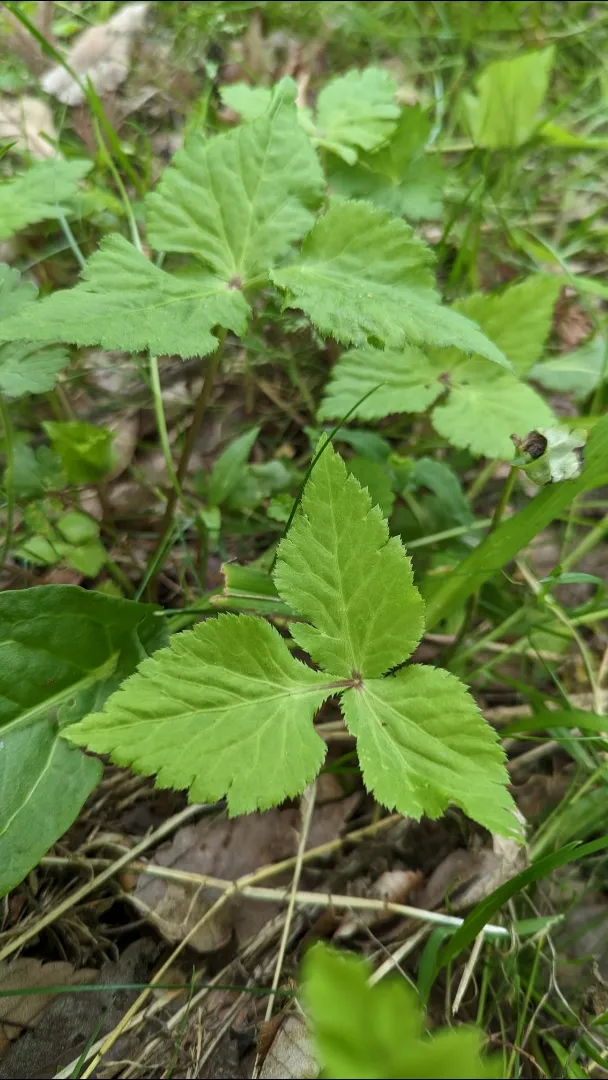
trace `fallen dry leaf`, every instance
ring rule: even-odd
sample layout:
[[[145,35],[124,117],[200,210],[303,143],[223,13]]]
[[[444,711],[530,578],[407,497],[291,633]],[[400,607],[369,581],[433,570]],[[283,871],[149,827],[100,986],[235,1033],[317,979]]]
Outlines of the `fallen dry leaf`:
[[[280,1028],[271,1045],[260,1072],[261,1080],[302,1080],[302,1078],[316,1078],[319,1074],[319,1068],[314,1056],[312,1042],[305,1019],[299,1013],[291,1013],[284,1016]]]
[[[35,158],[44,159],[60,155],[56,147],[57,135],[51,111],[46,103],[33,97],[25,96],[17,99],[5,97],[0,99],[0,140],[13,143],[16,150],[28,152]]]
[[[505,882],[525,868],[527,864],[527,852],[524,846],[511,839],[493,835],[492,845],[477,852],[471,852],[461,849],[450,852],[434,871],[416,898],[420,907],[430,909],[437,907],[449,892],[450,910],[459,911],[478,903]],[[518,815],[522,824],[525,819]]]
[[[135,35],[143,27],[149,3],[127,3],[105,23],[88,29],[78,36],[67,58],[68,66],[85,82],[89,77],[98,95],[103,96],[117,89],[128,75],[130,59]],[[72,106],[81,104],[84,99],[84,91],[64,67],[57,65],[43,75],[41,83],[43,89],[63,103]]]
[[[263,814],[250,814],[234,820],[223,816],[202,818],[197,824],[187,826],[177,832],[171,844],[158,852],[153,864],[230,881],[264,866],[293,856],[297,848],[300,815],[296,808],[270,810]],[[147,916],[168,941],[175,942],[183,938],[222,894],[220,890],[194,883],[168,881],[143,873],[131,898],[136,907]],[[213,951],[225,945],[234,931],[239,941],[243,942],[254,936],[281,910],[280,906],[236,896],[220,909],[215,917],[204,925],[190,940],[191,946],[203,953]],[[322,779],[309,836],[308,848],[316,847],[336,838],[358,799],[358,795],[335,800],[336,788],[342,793],[335,778],[329,776]],[[290,880],[289,873],[272,878],[272,886],[284,884]]]
[[[61,961],[44,964],[36,958],[19,958],[11,962],[0,964],[0,1054],[6,1050],[10,1042],[19,1037],[23,1031],[35,1027],[43,1011],[54,999],[55,995],[43,993],[33,995],[32,990],[56,986],[84,984],[96,979],[97,971],[90,969],[83,969],[75,971],[71,963]],[[25,990],[31,991],[26,995],[3,997],[8,991],[12,991]]]

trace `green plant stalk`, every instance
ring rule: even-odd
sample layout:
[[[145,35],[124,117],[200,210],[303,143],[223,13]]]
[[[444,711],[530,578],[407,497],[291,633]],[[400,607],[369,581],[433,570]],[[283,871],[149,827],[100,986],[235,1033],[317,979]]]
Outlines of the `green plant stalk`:
[[[561,563],[562,571],[566,571],[577,565],[582,558],[597,545],[603,541],[605,536],[608,531],[608,515],[607,515],[589,531],[578,545],[567,555],[563,558]]]
[[[158,571],[167,552],[174,526],[174,517],[176,505],[181,496],[182,486],[189,464],[209,403],[214,382],[221,363],[225,345],[227,330],[222,327],[218,333],[218,347],[207,362],[202,388],[196,403],[176,472],[171,465],[171,474],[174,479],[174,485],[169,493],[161,526],[160,538],[151,560],[151,571],[148,577],[148,587],[154,596]],[[159,382],[155,392],[155,407],[157,411],[157,421],[161,419],[159,434],[161,441],[165,440],[163,447],[166,456],[168,448],[168,440],[162,405],[162,397]]]
[[[489,532],[491,533],[497,529],[503,517],[513,490],[518,471],[517,466],[512,465],[502,490],[499,502],[495,510],[492,520]]]
[[[174,467],[163,404],[158,361],[156,356],[150,355],[149,362],[149,371],[157,431],[168,475],[177,499],[181,500],[183,496],[180,484]]]
[[[9,410],[4,397],[0,394],[0,416],[2,420],[5,446],[5,466],[4,479],[7,501],[6,532],[0,556],[0,564],[4,563],[10,547],[12,534],[14,511],[14,445],[13,430]]]

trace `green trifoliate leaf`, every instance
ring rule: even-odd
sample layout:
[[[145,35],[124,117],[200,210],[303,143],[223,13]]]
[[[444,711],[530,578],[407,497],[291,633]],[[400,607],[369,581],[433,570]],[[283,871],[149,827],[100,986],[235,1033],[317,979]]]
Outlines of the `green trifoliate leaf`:
[[[450,381],[451,388],[445,403],[438,404],[432,412],[432,423],[436,430],[453,445],[468,449],[475,455],[506,460],[512,460],[514,453],[510,435],[524,433],[533,427],[550,425],[555,422],[552,410],[530,386],[506,374],[492,378],[480,362],[468,361],[456,369]]]
[[[59,291],[44,299],[28,310],[18,313],[0,323],[0,340],[60,341],[134,352],[149,350],[160,355],[203,356],[215,350],[218,338],[211,332],[218,324],[242,335],[246,327],[249,308],[241,293],[209,274],[181,277],[165,272],[147,259],[122,237],[114,235],[103,241],[101,247],[89,260],[81,282],[72,289]]]
[[[356,680],[380,675],[409,657],[417,645],[423,631],[423,605],[413,581],[411,564],[398,537],[389,538],[388,525],[354,477],[348,475],[343,460],[329,446],[321,455],[304,490],[301,509],[285,539],[280,543],[274,581],[283,600],[313,624],[293,623],[291,634],[321,667],[343,678]]]
[[[351,165],[356,161],[359,150],[370,151],[381,145],[392,133],[399,115],[399,108],[395,102],[396,84],[387,71],[372,66],[361,71],[353,70],[332,80],[319,92],[316,108],[315,141],[320,145],[336,153]]]
[[[539,122],[539,112],[547,92],[554,54],[554,46],[545,49],[489,64],[477,80],[477,95],[465,94],[463,99],[467,124],[476,145],[487,148],[518,147],[527,141],[533,134]]]
[[[321,169],[309,139],[298,123],[295,101],[296,85],[288,78],[277,85],[269,111],[255,121],[208,140],[195,138],[175,156],[175,163],[164,174],[155,192],[147,198],[146,205],[149,239],[160,250],[196,254],[213,274],[237,287],[244,286],[277,262],[311,227],[323,193],[324,183]]]
[[[75,160],[69,161],[54,158],[33,164],[21,177],[0,183],[0,240],[6,239],[26,226],[43,220],[56,218],[60,212],[65,212],[67,203],[78,193],[78,183],[91,167],[91,162]]]
[[[192,801],[213,802],[227,794],[230,814],[246,813],[271,806],[301,792],[317,773],[325,757],[325,744],[315,732],[311,721],[320,704],[333,692],[327,679],[293,658],[274,627],[253,616],[221,615],[173,638],[170,647],[142,666],[109,701],[103,714],[92,716],[65,730],[66,738],[100,752],[109,753],[117,764],[129,765],[137,772],[158,773],[158,785],[189,789]]]
[[[318,221],[303,243],[300,255],[286,268],[271,272],[273,281],[287,293],[286,304],[304,310],[321,333],[347,344],[365,345],[370,341],[397,348],[407,343],[454,346],[466,352],[476,352],[500,364],[506,364],[503,355],[479,330],[476,325],[455,311],[440,305],[430,266],[434,258],[427,246],[415,237],[409,225],[366,202],[345,202],[337,201]]]
[[[366,786],[385,805],[417,820],[424,814],[432,818],[440,817],[450,803],[460,806],[467,815],[491,831],[506,835],[519,835],[513,802],[506,788],[507,778],[504,755],[495,732],[484,720],[465,686],[455,677],[443,669],[415,665],[383,679],[366,679],[360,687],[347,690],[341,695],[347,727],[357,738],[358,753]]]
[[[50,347],[42,350],[39,346],[21,342],[11,342],[0,347],[0,392],[12,397],[19,397],[26,394],[41,393],[51,390],[55,385],[59,372],[67,365],[69,357],[63,349]]]
[[[573,392],[578,400],[582,400],[588,396],[604,381],[608,378],[608,352],[604,335],[599,335],[579,348],[564,355],[557,356],[536,365],[530,373],[531,377],[545,388],[565,393]]]
[[[423,351],[410,346],[399,350],[357,349],[343,354],[333,371],[319,414],[322,419],[342,416],[356,405],[366,392],[381,384],[356,410],[356,416],[369,420],[400,412],[419,412],[438,402],[432,413],[433,425],[450,443],[479,455],[510,460],[513,456],[512,434],[522,435],[534,427],[552,425],[552,410],[533,389],[513,376],[457,349]],[[516,372],[525,373],[540,355],[550,326],[553,307],[560,287],[554,279],[537,276],[511,287],[500,294],[474,295],[456,305],[460,314],[473,318],[504,353]]]
[[[423,111],[418,106],[404,109],[397,127],[388,144],[374,152],[360,155],[357,164],[350,166],[338,161],[330,166],[328,176],[330,187],[335,193],[349,198],[366,199],[398,216],[404,216],[412,220],[430,219],[440,215],[445,181],[443,168],[438,155],[427,154],[425,150],[431,125]]]
[[[370,986],[371,965],[360,958],[339,952],[320,943],[307,952],[303,964],[303,997],[319,1060],[324,1068],[324,1077],[366,1080],[371,1077],[430,1078],[461,1078],[465,1080],[478,1080],[500,1076],[500,1061],[483,1061],[480,1056],[481,1032],[471,1028],[444,1029],[429,1036],[424,1033],[422,1015],[415,995],[403,978],[385,979],[375,986]]]
[[[520,454],[515,462],[539,486],[561,481],[577,479],[581,475],[584,462],[583,449],[587,440],[587,433],[583,430],[570,431],[566,429],[553,427],[538,429],[530,432],[525,440],[514,437],[513,441]]]
[[[101,775],[101,764],[72,749],[60,738],[56,715],[70,702],[71,713],[76,719],[84,702],[89,709],[101,706],[108,683],[115,673],[124,678],[147,652],[142,641],[149,633],[144,624],[152,622],[157,633],[159,620],[152,619],[153,608],[68,586],[45,586],[0,594],[0,643],[3,659],[0,676],[0,897],[14,888],[74,821],[81,807]]]
[[[220,96],[223,103],[235,112],[240,114],[244,122],[250,122],[259,118],[268,110],[272,99],[272,91],[265,87],[253,87],[246,83],[242,82],[224,86],[220,88]]]

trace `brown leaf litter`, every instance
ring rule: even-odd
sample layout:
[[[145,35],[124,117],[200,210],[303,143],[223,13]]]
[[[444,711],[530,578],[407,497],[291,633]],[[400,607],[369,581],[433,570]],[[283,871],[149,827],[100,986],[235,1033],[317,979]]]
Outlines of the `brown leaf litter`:
[[[170,844],[158,852],[150,865],[193,874],[233,881],[264,866],[289,858],[297,852],[299,813],[295,808],[276,809],[231,820],[224,816],[201,818],[195,825],[188,825],[178,831]],[[221,890],[195,882],[168,880],[143,873],[131,898],[137,909],[151,921],[169,942],[181,941],[222,894]],[[231,900],[189,940],[189,944],[199,952],[206,953],[225,947],[234,933],[241,943],[255,936],[265,924],[281,910],[280,905],[263,903],[240,896]],[[336,838],[359,799],[358,795],[343,797],[339,784],[332,775],[324,775],[319,782],[319,793],[307,844],[312,849]],[[278,885],[291,879],[288,875],[273,880]]]
[[[30,154],[34,158],[41,160],[60,155],[56,147],[57,133],[51,111],[45,102],[29,95],[18,98],[0,97],[0,140],[14,144],[12,149]]]

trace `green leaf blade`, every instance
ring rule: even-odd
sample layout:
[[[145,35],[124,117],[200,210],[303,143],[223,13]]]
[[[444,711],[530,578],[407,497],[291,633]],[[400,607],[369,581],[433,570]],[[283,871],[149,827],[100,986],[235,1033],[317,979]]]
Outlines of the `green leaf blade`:
[[[159,250],[195,253],[212,272],[225,282],[237,281],[244,286],[279,260],[311,227],[314,220],[313,212],[321,201],[324,183],[320,166],[309,139],[298,123],[295,101],[295,84],[287,78],[275,90],[270,108],[258,119],[208,140],[193,139],[175,158],[175,164],[165,172],[155,192],[145,199],[150,242]]]
[[[214,802],[226,795],[231,815],[268,808],[302,792],[318,772],[325,757],[325,745],[312,727],[313,714],[332,691],[325,678],[293,658],[275,629],[263,620],[250,616],[221,615],[171,639],[170,646],[140,668],[107,703],[104,713],[91,716],[64,731],[67,738],[96,751],[110,754],[117,763],[131,766],[135,772],[157,773],[157,785],[188,789],[192,801]]]
[[[466,352],[475,352],[503,366],[508,366],[502,354],[473,323],[455,311],[439,304],[430,267],[434,257],[426,245],[415,237],[410,225],[367,203],[334,201],[304,240],[300,255],[286,268],[273,271],[270,276],[277,286],[286,292],[286,305],[304,309],[320,332],[346,344],[398,347],[406,343],[435,345],[441,347],[455,346]]]
[[[446,670],[414,665],[384,679],[365,680],[361,687],[347,690],[342,694],[343,710],[348,728],[357,738],[359,756],[366,786],[383,805],[419,820],[423,813],[432,818],[440,817],[450,803],[460,806],[467,815],[494,832],[509,836],[519,836],[513,802],[506,788],[507,777],[502,750],[495,732],[484,720],[465,686]]]
[[[91,168],[91,162],[80,160],[65,160],[54,158],[49,160],[36,162],[20,177],[0,184],[0,240],[6,239],[27,226],[48,219],[53,219],[66,210],[66,204],[78,193],[78,183]]]
[[[389,537],[387,524],[354,477],[347,475],[344,461],[328,446],[319,459],[304,491],[301,510],[296,517],[289,533],[279,547],[274,579],[279,594],[286,603],[315,625],[293,623],[292,635],[320,666],[338,676],[354,680],[380,675],[409,656],[419,642],[423,629],[423,606],[413,580],[411,564],[399,539]]]
[[[538,123],[538,114],[547,93],[554,55],[554,46],[504,60],[495,61],[488,65],[477,80],[477,95],[465,94],[463,100],[465,112],[474,142],[477,146],[493,149],[503,147],[511,148],[521,146],[533,135]]]
[[[399,115],[399,109],[395,100],[397,86],[387,71],[372,66],[361,71],[354,70],[333,79],[320,91],[317,101],[316,140],[319,144],[335,152],[350,164],[356,162],[358,150],[370,151],[381,145],[392,133]]]
[[[372,420],[382,418],[393,413],[424,412],[446,389],[439,380],[442,370],[440,357],[429,357],[416,346],[410,345],[400,350],[354,349],[342,354],[334,368],[318,412],[319,419],[339,418],[354,408],[353,416],[363,420]],[[364,394],[373,390],[369,397],[361,401]]]
[[[38,346],[22,342],[13,342],[0,346],[0,392],[14,398],[23,396],[27,394],[42,393],[53,389],[59,374],[68,363],[69,357],[63,349],[53,348],[42,349]]]
[[[240,335],[246,328],[249,308],[240,291],[209,275],[180,278],[157,267],[118,234],[103,240],[101,247],[89,260],[80,283],[71,289],[59,291],[40,301],[31,309],[8,318],[0,324],[0,340],[59,341],[81,345],[93,345],[130,352],[151,351],[158,355],[204,356],[216,350],[218,339],[212,329],[222,326]]]
[[[151,616],[155,608],[68,586],[45,586],[0,594],[0,794],[0,896],[4,895],[18,883],[71,824],[100,776],[100,764],[66,746],[58,734],[65,712],[77,720],[85,707],[100,707],[108,690],[108,679],[125,677],[143,656],[158,643],[146,623],[158,634],[159,623]]]

